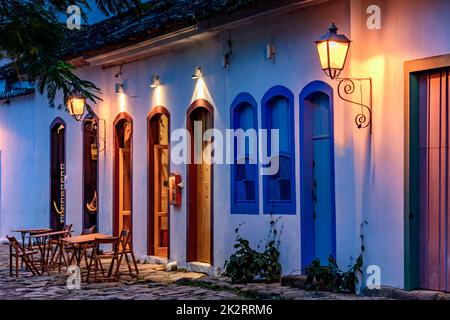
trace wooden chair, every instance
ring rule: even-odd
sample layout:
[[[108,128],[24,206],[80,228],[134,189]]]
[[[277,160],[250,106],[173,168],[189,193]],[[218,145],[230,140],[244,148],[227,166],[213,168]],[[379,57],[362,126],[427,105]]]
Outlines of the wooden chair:
[[[139,272],[132,245],[131,236],[131,231],[127,230],[122,230],[120,234],[119,240],[120,244],[119,251],[119,269],[123,258],[125,257],[130,275],[133,275],[133,273],[128,256],[128,254],[130,254],[135,271],[138,276]]]
[[[62,238],[69,237],[71,236],[72,224],[71,224],[63,226],[63,231],[67,232],[63,235],[56,238],[50,239],[48,245],[49,250],[46,252],[50,253],[51,250],[51,257],[49,261],[49,265],[54,265],[57,260],[58,262],[58,269],[60,273],[61,271],[61,266],[63,261],[65,263],[64,264],[67,268],[67,262],[66,258],[64,254],[64,247],[63,249],[64,244],[61,243],[60,239]]]
[[[98,274],[100,270],[102,275],[99,279],[109,281],[119,281],[119,237],[108,237],[110,238],[97,239],[95,240],[87,270],[86,282],[89,282],[90,277],[93,272],[95,281],[99,280]],[[103,267],[102,260],[109,259],[110,261],[107,275],[105,274],[105,270]],[[99,247],[103,245],[111,245],[111,251],[107,252],[102,252],[104,251]],[[116,264],[115,270],[113,275],[114,264]]]
[[[87,268],[88,264],[88,259],[87,250],[92,249],[94,244],[95,243],[88,243],[90,244],[85,244],[83,245],[81,254],[84,258],[86,266]],[[96,226],[92,226],[92,227],[84,229],[82,231],[81,235],[83,235],[92,234],[96,232]],[[65,250],[67,252],[74,251],[73,246],[71,245],[66,245]],[[68,265],[71,265],[75,256],[73,253],[72,255],[68,260]]]
[[[31,271],[33,275],[40,275],[40,273],[36,267],[33,260],[33,255],[40,253],[36,251],[29,251],[23,248],[20,244],[15,237],[11,237],[7,236],[7,238],[10,244],[10,277],[13,273],[13,256],[15,259],[15,274],[17,278],[19,274],[19,257],[25,265],[27,269]]]

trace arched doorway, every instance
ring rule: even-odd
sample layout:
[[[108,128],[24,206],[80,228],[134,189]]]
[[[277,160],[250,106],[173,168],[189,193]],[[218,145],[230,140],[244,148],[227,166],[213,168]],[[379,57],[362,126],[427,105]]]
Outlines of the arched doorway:
[[[333,89],[325,83],[320,81],[314,81],[305,87],[300,96],[300,135],[302,148],[301,153],[302,211],[301,224],[302,238],[302,264],[303,268],[310,264],[314,258],[319,258],[322,264],[327,264],[330,255],[336,258],[335,198],[334,145],[333,112]]]
[[[187,127],[191,138],[190,163],[188,166],[188,210],[187,233],[187,260],[206,263],[213,264],[213,166],[201,160],[202,153],[211,141],[203,141],[202,137],[195,136],[200,133],[202,136],[205,131],[213,127],[214,123],[213,107],[209,102],[203,99],[197,99],[189,108],[187,112]],[[196,158],[195,139],[202,142]],[[196,122],[201,125],[201,132],[194,130]]]
[[[83,229],[88,229],[94,226],[98,226],[98,151],[99,147],[98,130],[98,119],[91,115],[87,116],[82,124],[83,138]]]
[[[65,147],[65,142],[66,124],[61,118],[57,118],[53,122],[50,127],[51,144],[50,167],[50,178],[51,182],[50,193],[50,228],[54,230],[62,230],[65,223],[66,201],[65,178],[66,174]]]
[[[132,150],[133,128],[133,122],[131,117],[126,113],[121,113],[116,118],[114,122],[114,164],[113,168],[114,172],[114,201],[113,206],[114,210],[113,229],[115,235],[118,235],[124,229],[132,231]]]
[[[169,254],[170,232],[169,233],[170,219],[170,214],[168,198],[169,194],[169,185],[168,183],[170,171],[170,150],[169,146],[170,120],[170,115],[167,109],[163,107],[155,107],[150,113],[148,117],[148,249],[148,254],[168,258]]]

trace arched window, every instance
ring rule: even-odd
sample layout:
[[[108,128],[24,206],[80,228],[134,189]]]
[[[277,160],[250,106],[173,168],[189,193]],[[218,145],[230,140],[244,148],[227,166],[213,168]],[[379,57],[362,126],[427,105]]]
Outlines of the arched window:
[[[295,150],[294,127],[294,96],[290,90],[281,86],[275,86],[266,93],[262,100],[262,127],[268,131],[267,145],[267,153],[270,157],[272,167],[276,162],[276,157],[278,157],[278,170],[273,174],[263,176],[263,192],[264,214],[296,214],[295,168]],[[272,154],[271,137],[271,129],[279,129],[279,154]]]
[[[234,130],[233,146],[234,150],[234,155],[233,164],[231,167],[231,214],[259,214],[258,180],[257,149],[258,140],[257,139],[257,104],[253,97],[247,93],[241,93],[236,97],[231,106],[231,125]]]

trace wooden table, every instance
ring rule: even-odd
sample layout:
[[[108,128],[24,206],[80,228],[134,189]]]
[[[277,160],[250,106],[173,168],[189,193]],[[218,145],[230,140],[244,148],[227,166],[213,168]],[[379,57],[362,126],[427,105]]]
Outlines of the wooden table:
[[[25,251],[25,239],[27,234],[34,235],[36,234],[50,232],[54,230],[47,228],[42,228],[38,229],[34,228],[35,229],[21,229],[11,230],[11,232],[17,233],[21,233],[22,242],[22,246]]]
[[[91,243],[95,241],[95,239],[103,239],[111,237],[112,236],[104,234],[98,233],[95,233],[91,234],[62,238],[61,241],[72,245],[74,250],[73,258],[74,256],[78,267],[80,267],[82,250],[83,250],[83,246]],[[72,261],[72,259],[69,260]]]
[[[61,241],[60,237],[64,236],[68,236],[66,235],[71,232],[70,231],[64,230],[60,231],[54,231],[50,232],[33,234],[29,236],[29,240],[35,239],[37,243],[41,255],[42,275],[47,269],[47,274],[49,274],[47,262],[48,262],[48,254],[51,249],[46,250],[47,242],[48,238],[59,237],[58,244],[56,249],[57,251],[58,247],[62,250]],[[60,256],[60,261],[61,259],[61,254]],[[47,251],[47,256],[46,254]]]

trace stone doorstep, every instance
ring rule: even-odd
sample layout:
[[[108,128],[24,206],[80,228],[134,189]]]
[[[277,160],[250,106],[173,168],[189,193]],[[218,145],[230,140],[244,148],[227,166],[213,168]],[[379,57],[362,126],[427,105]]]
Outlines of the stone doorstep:
[[[404,300],[450,300],[450,293],[448,293],[437,291],[420,290],[408,291],[397,288],[385,286],[383,286],[378,290],[372,290],[365,288],[362,293],[363,296],[372,297],[377,297]],[[287,286],[305,290],[306,275],[291,275],[282,277],[281,282],[281,286]]]

